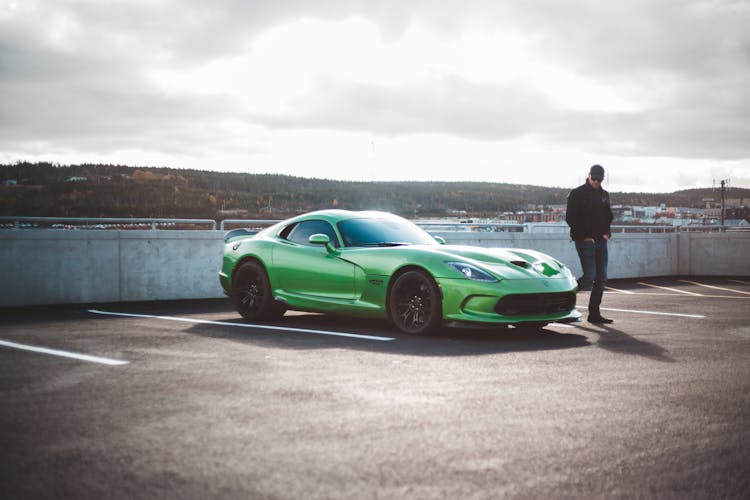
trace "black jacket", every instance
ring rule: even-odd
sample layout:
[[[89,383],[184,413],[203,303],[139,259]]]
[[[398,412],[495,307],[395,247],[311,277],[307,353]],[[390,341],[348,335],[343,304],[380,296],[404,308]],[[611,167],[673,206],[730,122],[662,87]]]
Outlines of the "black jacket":
[[[581,241],[587,238],[602,239],[603,235],[611,236],[611,224],[613,217],[611,209],[609,193],[602,188],[596,190],[587,182],[568,193],[566,221],[570,227],[571,240]]]

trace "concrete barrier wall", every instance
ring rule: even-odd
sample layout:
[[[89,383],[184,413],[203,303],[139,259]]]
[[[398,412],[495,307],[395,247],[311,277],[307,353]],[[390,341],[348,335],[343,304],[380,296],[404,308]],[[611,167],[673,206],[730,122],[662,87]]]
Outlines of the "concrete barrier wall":
[[[223,297],[217,274],[221,263],[222,231],[94,231],[17,230],[0,230],[0,306],[208,298]],[[676,275],[707,275],[750,276],[750,232],[720,233],[616,234],[610,245],[609,277],[613,279]],[[549,254],[568,265],[576,275],[580,274],[580,264],[573,244],[564,234],[448,232],[438,232],[448,243],[498,247],[529,248]]]
[[[680,239],[679,256],[681,274],[690,275],[750,276],[750,232],[727,232],[714,234],[708,233],[690,233],[680,236],[690,236]]]
[[[222,233],[217,231],[69,231],[43,230],[0,230],[0,306],[182,299],[223,297],[217,273],[221,264],[221,254],[223,247]]]

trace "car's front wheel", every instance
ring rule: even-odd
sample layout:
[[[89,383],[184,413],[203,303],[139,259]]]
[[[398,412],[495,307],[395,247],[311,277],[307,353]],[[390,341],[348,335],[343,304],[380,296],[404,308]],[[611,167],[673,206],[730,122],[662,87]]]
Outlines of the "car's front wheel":
[[[235,272],[232,283],[232,299],[236,308],[243,318],[253,321],[258,321],[274,319],[283,315],[285,311],[282,305],[275,302],[265,268],[259,262],[253,261],[244,262]]]
[[[408,334],[424,334],[432,332],[442,325],[442,308],[440,292],[432,278],[422,271],[410,270],[397,277],[390,291],[388,303],[389,317],[393,324],[401,331]]]

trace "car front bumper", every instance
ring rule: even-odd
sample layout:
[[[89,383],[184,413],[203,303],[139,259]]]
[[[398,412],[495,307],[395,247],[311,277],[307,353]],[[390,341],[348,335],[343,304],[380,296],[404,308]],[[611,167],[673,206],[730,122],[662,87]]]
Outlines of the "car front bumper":
[[[570,322],[575,321],[582,316],[575,308],[577,285],[576,280],[571,278],[557,278],[553,279],[543,279],[503,280],[494,284],[463,279],[436,279],[443,295],[443,318],[450,321],[498,324],[529,324],[551,322]],[[511,308],[498,306],[501,300],[510,296],[519,299],[525,304],[533,304],[523,307]],[[549,300],[565,296],[570,300]],[[502,315],[498,310],[505,311]]]

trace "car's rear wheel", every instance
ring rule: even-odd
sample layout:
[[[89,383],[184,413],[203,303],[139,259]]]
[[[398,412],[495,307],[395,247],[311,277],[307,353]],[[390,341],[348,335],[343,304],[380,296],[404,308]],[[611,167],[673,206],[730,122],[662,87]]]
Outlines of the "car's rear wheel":
[[[391,321],[400,331],[410,334],[424,334],[434,331],[442,325],[442,307],[439,289],[431,277],[422,271],[410,270],[397,277],[391,289],[388,302],[389,317]]]
[[[232,299],[236,308],[243,318],[253,321],[258,321],[274,319],[283,315],[285,311],[283,306],[275,302],[265,268],[259,263],[255,261],[249,261],[240,265],[234,274],[232,288]]]

